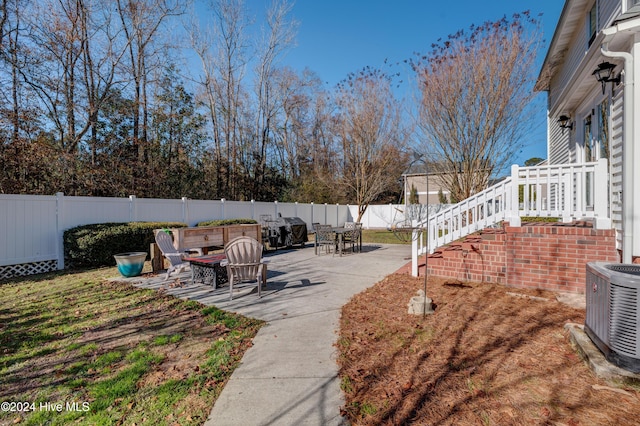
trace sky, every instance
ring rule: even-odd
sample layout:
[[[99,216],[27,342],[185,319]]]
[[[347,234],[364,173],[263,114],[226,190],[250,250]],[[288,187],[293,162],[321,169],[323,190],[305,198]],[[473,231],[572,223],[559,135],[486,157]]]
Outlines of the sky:
[[[455,1],[408,0],[296,0],[290,16],[299,23],[295,45],[280,60],[280,64],[289,66],[298,71],[308,68],[312,70],[331,88],[350,74],[366,67],[383,68],[388,64],[394,64],[414,56],[414,52],[425,53],[429,51],[431,44],[461,29],[467,30],[470,25],[497,20],[504,16],[510,17],[514,13],[528,10],[542,22],[544,43],[536,75],[539,70],[564,4],[564,0],[461,0]],[[536,100],[541,109],[526,147],[517,158],[517,163],[521,165],[528,159],[534,157],[546,158],[546,93],[541,93]],[[246,0],[247,10],[259,21],[270,0]],[[409,77],[404,83],[406,92],[412,90]],[[410,75],[407,66],[403,74]]]
[[[385,59],[394,63],[411,57],[414,52],[428,52],[432,43],[461,29],[468,29],[471,24],[481,24],[486,21],[494,21],[505,15],[509,17],[514,13],[530,10],[535,17],[541,12],[545,40],[550,41],[564,3],[562,0],[459,0],[454,2],[427,0],[299,0],[294,4],[292,15],[299,23],[297,45],[288,52],[282,62],[300,70],[306,66],[318,73],[321,78],[331,84],[337,83],[350,72],[355,72],[366,66],[383,67]],[[255,0],[248,3],[248,7],[264,2]]]

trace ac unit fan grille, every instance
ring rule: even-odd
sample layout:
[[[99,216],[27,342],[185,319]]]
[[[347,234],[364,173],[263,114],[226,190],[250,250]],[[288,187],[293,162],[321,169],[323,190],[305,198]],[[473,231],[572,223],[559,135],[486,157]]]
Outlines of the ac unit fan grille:
[[[631,265],[627,264],[611,264],[606,266],[606,268],[613,271],[618,272],[635,275],[640,275],[640,268],[639,266],[634,264]]]
[[[610,347],[615,350],[626,355],[637,357],[637,327],[638,321],[637,314],[638,290],[618,285],[611,283],[610,292]]]

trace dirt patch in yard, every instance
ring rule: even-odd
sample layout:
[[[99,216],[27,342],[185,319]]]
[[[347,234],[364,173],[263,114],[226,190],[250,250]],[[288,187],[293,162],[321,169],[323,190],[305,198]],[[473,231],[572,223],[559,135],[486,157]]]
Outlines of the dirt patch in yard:
[[[583,324],[585,311],[560,303],[551,292],[514,289],[486,283],[462,283],[438,279],[429,280],[427,293],[435,305],[435,313],[425,318],[407,314],[409,300],[423,285],[423,279],[396,273],[355,297],[343,309],[338,343],[340,371],[346,402],[343,412],[354,425],[380,424],[396,425],[407,424],[446,425],[476,424],[487,425],[609,425],[638,424],[640,417],[640,396],[637,388],[617,386],[597,378],[571,346],[565,324],[570,322]]]

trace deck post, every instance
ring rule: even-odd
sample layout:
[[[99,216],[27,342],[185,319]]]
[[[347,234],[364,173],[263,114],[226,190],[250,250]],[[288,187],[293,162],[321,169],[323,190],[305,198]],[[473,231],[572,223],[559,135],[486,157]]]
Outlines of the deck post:
[[[521,222],[519,214],[519,166],[515,164],[511,166],[511,192],[509,206],[508,205],[509,210],[506,215],[506,218],[510,225],[510,226],[519,227],[521,226]]]
[[[608,166],[607,159],[599,159],[595,167],[594,176],[594,200],[608,200]],[[609,202],[594,202],[594,229],[611,229],[612,222],[609,213]]]

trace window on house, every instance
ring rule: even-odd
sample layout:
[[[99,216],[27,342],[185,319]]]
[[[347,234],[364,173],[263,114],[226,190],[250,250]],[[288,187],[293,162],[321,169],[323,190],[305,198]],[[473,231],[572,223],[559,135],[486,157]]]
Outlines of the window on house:
[[[603,158],[609,160],[609,152],[610,154],[609,141],[610,136],[609,127],[609,99],[606,99],[596,107],[596,112],[598,124],[597,136],[597,143],[599,146],[599,154],[598,158]]]
[[[590,115],[585,118],[584,123],[584,138],[583,142],[584,152],[584,162],[591,162],[596,160],[595,156],[596,152],[594,148],[595,143],[592,126],[591,115]]]
[[[584,119],[583,126],[583,149],[584,155],[583,162],[590,162],[595,161],[595,151],[594,147],[595,143],[592,124],[591,115],[589,115]],[[586,205],[589,210],[593,205],[593,181],[592,172],[585,173],[585,193],[584,193]]]
[[[590,47],[596,37],[597,29],[597,0],[591,8],[588,13],[587,20],[588,44]]]
[[[640,5],[640,0],[628,0],[627,6],[627,10],[632,8],[633,7],[637,5]]]

